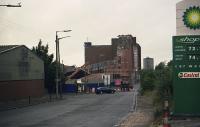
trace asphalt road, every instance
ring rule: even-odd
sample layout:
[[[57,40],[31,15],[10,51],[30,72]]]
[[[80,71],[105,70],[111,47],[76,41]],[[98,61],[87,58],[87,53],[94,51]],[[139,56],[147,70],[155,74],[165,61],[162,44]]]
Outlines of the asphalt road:
[[[23,108],[6,111],[0,112],[0,127],[112,127],[117,124],[120,120],[128,114],[133,104],[133,92],[120,92],[113,94],[107,94],[97,95],[93,94],[71,95],[66,95],[65,100],[37,105]]]

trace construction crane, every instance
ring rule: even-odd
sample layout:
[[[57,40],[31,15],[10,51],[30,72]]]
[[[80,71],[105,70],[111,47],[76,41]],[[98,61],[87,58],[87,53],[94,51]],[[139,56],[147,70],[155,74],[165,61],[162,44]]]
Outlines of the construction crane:
[[[21,3],[16,4],[18,5],[5,4],[1,5],[0,6],[13,7],[21,7]]]

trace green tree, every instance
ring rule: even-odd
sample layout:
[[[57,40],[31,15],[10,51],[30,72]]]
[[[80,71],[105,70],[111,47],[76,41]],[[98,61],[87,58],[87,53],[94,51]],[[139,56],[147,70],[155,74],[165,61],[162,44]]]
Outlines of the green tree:
[[[144,92],[148,90],[152,91],[153,89],[154,91],[155,85],[155,80],[156,78],[153,70],[142,70],[141,73],[141,88],[142,92]]]
[[[56,67],[56,63],[53,60],[54,56],[55,55],[51,54],[48,53],[49,49],[48,44],[46,45],[42,45],[42,41],[40,40],[37,46],[33,47],[32,50],[34,53],[44,61],[44,65],[45,79],[45,88],[48,88],[49,90],[53,88],[55,80]]]
[[[155,113],[156,117],[160,117],[162,115],[163,107],[164,100],[168,98],[169,104],[172,104],[172,94],[173,90],[172,83],[172,61],[168,62],[167,64],[164,62],[159,63],[155,68],[156,82],[155,92],[154,99]]]
[[[155,68],[155,71],[157,83],[156,85],[158,86],[156,86],[158,90],[158,92],[162,99],[163,98],[165,97],[163,96],[171,96],[172,94],[172,61],[168,62],[167,64],[164,62],[159,63]]]
[[[163,107],[163,103],[165,98],[168,97],[170,103],[172,103],[172,95],[173,91],[172,82],[172,65],[173,65],[172,61],[171,61],[166,64],[165,62],[160,62],[155,68],[155,70],[142,70],[141,75],[141,92],[143,93],[146,91],[153,91],[153,100],[155,108],[155,113],[156,117],[159,117],[162,113]]]

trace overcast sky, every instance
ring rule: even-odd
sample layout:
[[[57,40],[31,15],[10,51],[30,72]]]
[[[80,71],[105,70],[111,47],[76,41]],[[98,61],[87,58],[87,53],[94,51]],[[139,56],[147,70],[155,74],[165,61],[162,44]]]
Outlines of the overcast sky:
[[[99,45],[111,45],[111,38],[117,37],[118,35],[125,34],[130,34],[137,37],[137,42],[141,45],[142,51],[142,58],[148,56],[154,58],[156,64],[162,61],[169,61],[172,57],[172,36],[176,34],[176,3],[182,0],[18,0],[1,0],[0,4],[16,4],[21,1],[22,7],[20,8],[16,8],[0,7],[0,45],[23,44],[30,48],[37,45],[41,38],[44,44],[49,44],[51,54],[55,52],[55,31],[69,29],[73,30],[70,33],[59,34],[60,37],[65,36],[71,36],[60,41],[61,53],[61,57],[66,65],[77,65],[79,66],[84,64],[84,42],[88,40],[94,44]]]

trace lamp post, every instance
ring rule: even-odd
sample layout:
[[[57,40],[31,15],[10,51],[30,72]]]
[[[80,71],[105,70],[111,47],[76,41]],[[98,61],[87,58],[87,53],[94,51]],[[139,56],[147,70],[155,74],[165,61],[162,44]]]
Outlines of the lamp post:
[[[16,4],[18,5],[6,4],[1,4],[0,6],[11,7],[21,7],[21,3]]]
[[[61,32],[69,32],[73,30],[65,30],[63,31],[56,31],[56,38],[55,43],[56,41],[56,98],[58,98],[58,90],[59,82],[61,81],[60,76],[61,78],[61,71],[60,73],[60,75],[58,71],[60,71],[60,58],[59,44],[59,40],[60,40],[64,38],[70,37],[71,36],[67,36],[59,38],[58,37],[58,33]],[[60,93],[61,96],[59,97],[63,97],[62,96]],[[59,92],[61,93],[61,91]]]

